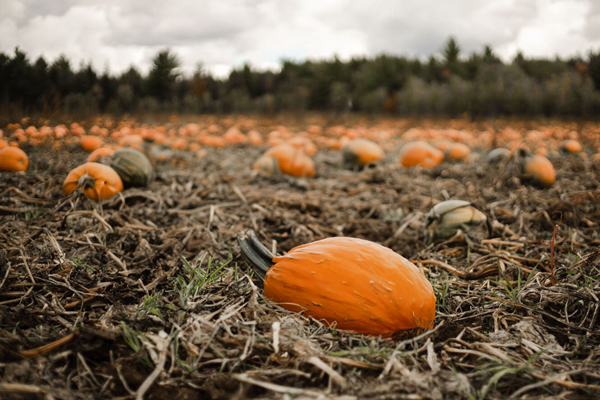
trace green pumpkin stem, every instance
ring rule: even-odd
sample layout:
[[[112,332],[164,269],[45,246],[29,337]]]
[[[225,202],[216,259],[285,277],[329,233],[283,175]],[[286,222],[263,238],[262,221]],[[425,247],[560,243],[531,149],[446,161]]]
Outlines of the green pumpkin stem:
[[[246,232],[238,234],[237,239],[241,249],[241,253],[246,262],[247,262],[254,271],[259,281],[259,285],[262,287],[264,283],[266,273],[274,263],[273,260],[273,255],[258,239],[252,229],[246,230]]]

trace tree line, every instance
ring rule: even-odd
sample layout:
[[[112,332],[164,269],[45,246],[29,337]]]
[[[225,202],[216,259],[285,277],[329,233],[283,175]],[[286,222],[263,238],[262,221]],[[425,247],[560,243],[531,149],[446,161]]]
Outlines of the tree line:
[[[192,76],[181,75],[179,57],[169,49],[161,51],[153,58],[151,71],[145,77],[133,66],[121,74],[99,73],[89,64],[83,64],[76,71],[64,55],[49,64],[42,56],[32,63],[18,47],[12,55],[0,52],[0,105],[6,112],[77,115],[168,112],[191,113],[274,113],[282,111],[309,111],[383,113],[401,116],[460,115],[467,113],[474,116],[538,116],[591,117],[600,115],[600,52],[568,59],[529,58],[520,53],[509,63],[502,62],[488,45],[480,52],[464,55],[454,38],[449,38],[440,55],[432,55],[426,60],[384,54],[372,58],[358,57],[345,62],[338,59],[294,61],[282,60],[280,71],[257,71],[247,64],[232,71],[226,79],[217,79],[199,65]]]

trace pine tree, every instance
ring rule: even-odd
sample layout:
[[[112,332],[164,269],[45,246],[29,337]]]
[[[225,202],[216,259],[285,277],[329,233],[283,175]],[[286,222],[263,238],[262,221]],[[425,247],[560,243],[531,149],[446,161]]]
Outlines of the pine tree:
[[[180,75],[177,71],[180,65],[180,61],[176,54],[172,54],[169,49],[158,52],[153,61],[153,66],[147,78],[149,94],[156,97],[163,102],[171,97],[177,77]]]

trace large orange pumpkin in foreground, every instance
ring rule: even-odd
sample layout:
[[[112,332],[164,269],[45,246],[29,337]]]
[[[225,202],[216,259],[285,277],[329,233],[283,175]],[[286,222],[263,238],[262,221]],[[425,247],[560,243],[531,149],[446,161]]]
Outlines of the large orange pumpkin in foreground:
[[[63,191],[67,196],[74,192],[77,188],[81,188],[86,196],[90,199],[97,201],[108,199],[112,197],[123,190],[123,183],[117,172],[112,168],[103,164],[92,162],[88,162],[73,169],[66,178],[63,184]]]
[[[411,142],[407,143],[401,148],[399,160],[401,165],[405,167],[410,167],[420,165],[426,167],[434,167],[444,160],[444,154],[436,148],[425,142],[416,141],[418,142]]]
[[[380,161],[384,155],[383,149],[376,143],[366,139],[358,138],[349,141],[343,145],[342,149],[343,161],[345,167],[352,168],[356,167],[361,168],[370,163],[374,163]]]
[[[277,160],[279,169],[282,173],[297,177],[313,177],[315,174],[314,164],[311,158],[305,154],[302,150],[296,148],[288,144],[281,144],[267,150],[263,155],[273,157]]]
[[[332,237],[296,247],[283,256],[274,257],[258,240],[253,230],[238,235],[238,240],[244,257],[254,270],[259,280],[263,282],[265,295],[284,308],[296,312],[302,311],[304,315],[336,324],[337,328],[349,330],[364,334],[402,339],[424,332],[432,327],[435,314],[435,296],[430,282],[412,263],[388,248],[366,240],[346,237]]]
[[[28,157],[25,152],[20,149],[20,148],[8,146],[0,149],[0,171],[11,172],[22,171],[26,171],[28,167],[29,162]]]

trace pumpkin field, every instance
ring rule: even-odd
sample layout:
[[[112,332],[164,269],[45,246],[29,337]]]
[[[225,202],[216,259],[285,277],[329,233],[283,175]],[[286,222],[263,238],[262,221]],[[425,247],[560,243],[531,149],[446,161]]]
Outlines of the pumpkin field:
[[[0,125],[0,399],[232,399],[255,398],[308,399],[573,399],[600,398],[600,126],[599,122],[502,119],[401,119],[347,115],[308,114],[267,116],[172,115],[115,119],[105,116],[82,121],[25,118]],[[330,254],[326,261],[302,259],[298,246],[328,238],[308,256]]]

